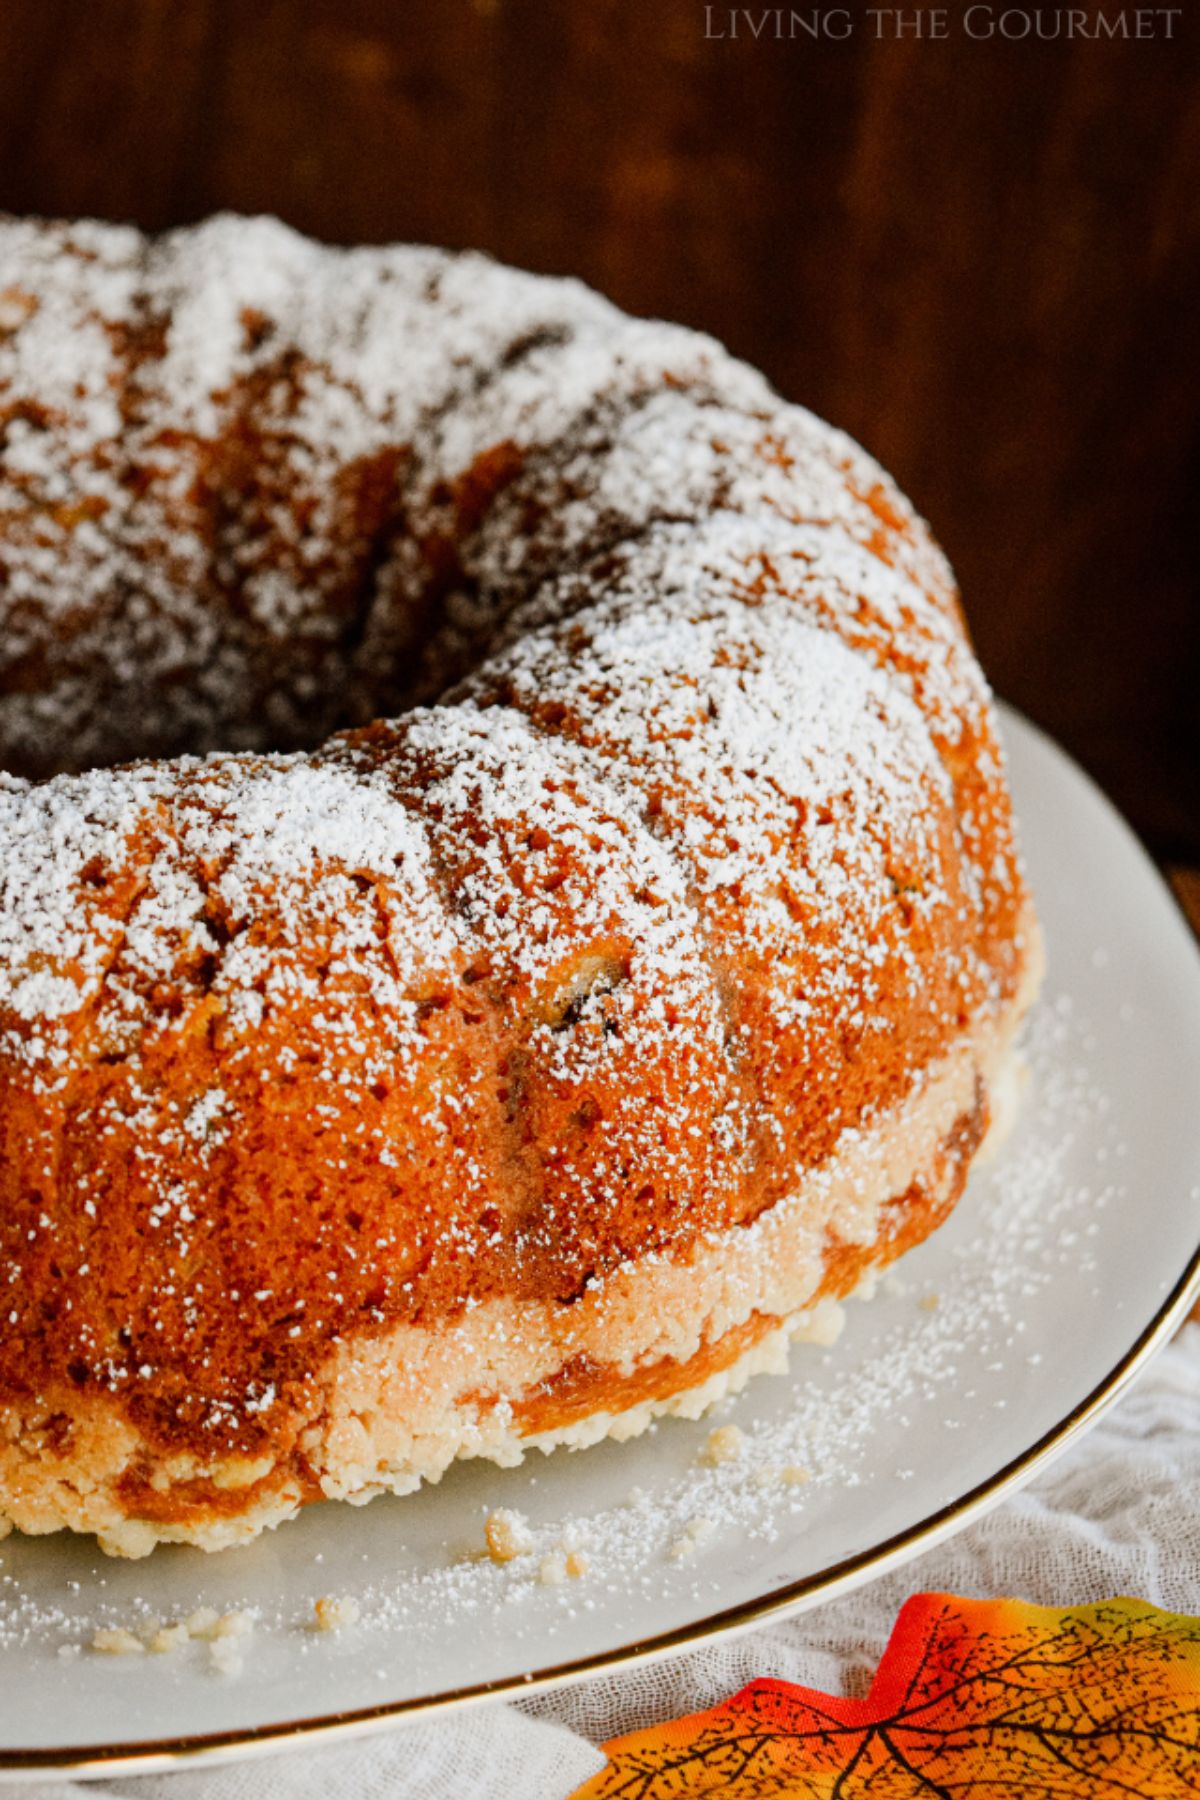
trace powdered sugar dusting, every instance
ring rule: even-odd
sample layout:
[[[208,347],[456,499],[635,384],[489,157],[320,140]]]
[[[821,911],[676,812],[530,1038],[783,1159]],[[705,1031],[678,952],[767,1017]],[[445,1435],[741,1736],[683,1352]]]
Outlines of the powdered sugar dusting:
[[[0,1074],[32,1123],[21,1149],[20,1208],[0,1265],[13,1346],[37,1341],[50,1377],[128,1395],[188,1436],[199,1481],[220,1444],[264,1480],[272,1431],[290,1507],[319,1365],[335,1345],[432,1308],[469,1308],[477,1282],[577,1298],[640,1258],[679,1256],[702,1234],[763,1217],[806,1171],[903,1097],[965,1030],[998,1020],[1034,959],[989,696],[963,636],[949,571],[920,520],[870,459],[704,336],[623,316],[587,290],[429,249],[325,250],[270,220],[220,219],[152,241],[120,228],[0,225],[0,535],[0,759],[43,781],[0,776]],[[89,1305],[38,1312],[39,1294],[77,1280]],[[298,1208],[307,1230],[278,1255]]]
[[[384,656],[425,578],[411,545],[457,535],[457,568],[483,618],[521,635],[491,668],[523,701],[562,695],[600,741],[610,786],[618,758],[625,798],[606,797],[627,843],[649,790],[673,789],[659,823],[703,887],[739,888],[747,937],[777,944],[793,929],[797,903],[832,919],[852,896],[873,931],[898,836],[912,860],[937,868],[925,819],[945,803],[944,783],[908,694],[938,743],[952,742],[968,718],[990,738],[987,698],[948,601],[948,575],[903,501],[858,449],[799,409],[780,407],[759,378],[695,333],[625,319],[585,290],[426,250],[328,252],[269,220],[220,219],[150,244],[119,229],[6,225],[0,235],[11,319],[0,372],[16,434],[9,505],[32,518],[23,424],[35,391],[50,486],[35,489],[42,514],[72,493],[112,550],[111,582],[152,584],[119,625],[106,603],[71,636],[59,687],[6,698],[15,716],[87,702],[73,659],[89,661],[111,717],[105,662],[128,656],[138,684],[199,657],[198,682],[170,681],[141,720],[150,743],[164,703],[201,739],[210,676],[233,708],[250,705],[270,730],[279,706],[235,675],[237,658],[291,658],[316,723],[328,717],[338,630],[325,577],[341,557],[336,520],[322,518],[342,470],[400,444],[378,548],[347,538],[346,556],[370,555],[379,603],[355,601],[365,653]],[[145,840],[167,781],[190,783],[175,809],[176,848],[160,850],[126,938],[135,963],[165,972],[207,901],[188,858],[221,861],[221,904],[246,912],[248,857],[257,881],[353,864],[352,826],[373,803],[319,763],[261,766],[225,761],[206,774],[93,776],[50,790],[5,787],[7,895],[0,968],[17,1019],[62,1019],[92,996],[120,919],[80,899],[82,872],[126,866],[132,833]],[[65,602],[79,609],[73,521],[23,562],[17,541],[5,592],[12,652],[41,639]],[[267,509],[236,524],[231,491],[195,507],[197,474],[240,418],[253,426],[264,471],[253,501]],[[417,960],[446,957],[418,822],[405,823],[404,859],[422,893],[408,915]],[[519,452],[479,526],[453,484],[502,438]],[[787,894],[779,891],[778,846],[799,808],[826,804],[854,777],[825,833],[810,832]],[[543,579],[604,547],[606,570]],[[135,507],[121,495],[147,457],[154,470]],[[454,713],[443,709],[418,731],[453,741]],[[918,904],[959,904],[936,874]],[[228,714],[224,727],[235,743],[255,727]],[[663,856],[640,831],[646,874]],[[235,584],[241,625],[221,622]],[[243,635],[247,616],[266,632],[257,649]],[[103,754],[85,724],[78,749]],[[912,653],[892,666],[898,633]]]
[[[766,517],[842,520],[864,542],[943,596],[952,590],[948,570],[900,496],[859,449],[797,408],[783,408],[760,377],[698,333],[628,319],[577,283],[528,277],[478,258],[410,247],[345,251],[316,246],[272,220],[223,217],[150,241],[125,228],[9,221],[0,227],[0,421],[4,434],[0,502],[5,541],[0,756],[41,770],[175,750],[315,743],[339,720],[394,710],[419,672],[430,588],[450,611],[473,605],[494,619],[569,560],[629,538],[657,518],[704,518],[718,504]]]

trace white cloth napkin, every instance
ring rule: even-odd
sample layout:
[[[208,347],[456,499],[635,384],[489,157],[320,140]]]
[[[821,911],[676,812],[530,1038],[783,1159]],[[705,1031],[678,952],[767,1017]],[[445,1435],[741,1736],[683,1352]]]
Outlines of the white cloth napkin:
[[[657,1665],[531,1699],[519,1706],[492,1705],[333,1748],[300,1750],[197,1772],[87,1784],[39,1781],[21,1791],[32,1800],[279,1800],[561,1800],[603,1764],[595,1745],[606,1737],[709,1706],[758,1676],[776,1676],[833,1692],[866,1687],[903,1601],[913,1592],[942,1589],[979,1597],[1010,1595],[1053,1606],[1130,1594],[1181,1612],[1200,1613],[1200,1326],[1189,1325],[1112,1413],[1040,1480],[947,1544],[847,1597],[778,1624]]]

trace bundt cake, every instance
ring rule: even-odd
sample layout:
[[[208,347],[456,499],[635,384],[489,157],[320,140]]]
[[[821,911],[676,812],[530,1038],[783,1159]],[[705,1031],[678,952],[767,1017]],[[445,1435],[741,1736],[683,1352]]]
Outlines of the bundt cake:
[[[657,1411],[691,1411],[780,1356],[789,1336],[944,1220],[960,1192],[1039,965],[1037,926],[1017,857],[996,723],[944,559],[909,505],[869,457],[701,335],[626,317],[586,288],[427,248],[324,249],[271,221],[224,217],[159,238],[99,223],[0,222],[0,1515],[29,1533],[71,1526],[130,1556],[163,1539],[224,1547],[318,1499],[409,1490],[464,1455],[516,1462],[526,1449],[630,1434]]]

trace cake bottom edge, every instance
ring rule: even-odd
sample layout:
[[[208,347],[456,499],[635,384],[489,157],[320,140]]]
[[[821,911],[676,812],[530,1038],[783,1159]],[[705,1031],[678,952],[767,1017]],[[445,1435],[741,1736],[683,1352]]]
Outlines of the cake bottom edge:
[[[406,1326],[337,1344],[318,1373],[319,1400],[284,1459],[164,1453],[147,1444],[117,1408],[67,1389],[28,1406],[0,1408],[0,1537],[10,1525],[35,1535],[64,1528],[95,1535],[109,1554],[137,1557],[166,1542],[216,1550],[241,1545],[323,1497],[361,1504],[383,1492],[406,1493],[440,1478],[456,1460],[479,1456],[512,1467],[529,1452],[635,1437],[660,1415],[695,1418],[760,1373],[786,1371],[791,1341],[832,1342],[840,1326],[840,1303],[930,1233],[951,1213],[990,1125],[1011,1121],[1015,1035],[1040,971],[1033,969],[1006,1012],[967,1033],[897,1106],[846,1138],[832,1158],[803,1174],[794,1193],[752,1222],[701,1239],[682,1262],[652,1256],[622,1267],[571,1304],[500,1299],[484,1302],[437,1330]],[[52,1439],[44,1427],[50,1415],[67,1422]]]

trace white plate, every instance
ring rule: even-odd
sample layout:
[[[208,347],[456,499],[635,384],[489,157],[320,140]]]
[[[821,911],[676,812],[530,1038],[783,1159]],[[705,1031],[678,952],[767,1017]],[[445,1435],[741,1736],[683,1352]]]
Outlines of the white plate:
[[[158,1550],[147,1563],[110,1562],[85,1540],[9,1538],[0,1548],[0,1774],[50,1766],[97,1774],[271,1748],[310,1735],[373,1729],[404,1713],[567,1678],[645,1657],[818,1600],[892,1566],[977,1517],[1094,1419],[1183,1315],[1200,1276],[1200,959],[1181,917],[1133,837],[1093,787],[1048,741],[1010,714],[1007,734],[1024,845],[1047,936],[1051,972],[1028,1035],[1032,1076],[1016,1131],[991,1170],[977,1172],[951,1223],[905,1261],[869,1305],[851,1305],[845,1335],[832,1351],[797,1346],[789,1377],[761,1377],[719,1414],[743,1427],[743,1454],[713,1470],[696,1459],[713,1422],[664,1424],[639,1441],[534,1459],[518,1470],[462,1464],[437,1489],[357,1510],[322,1505],[245,1549],[210,1558],[190,1549]],[[168,1655],[103,1656],[85,1647],[98,1626],[177,1617],[200,1605],[253,1609],[259,1619],[240,1675],[218,1674],[202,1641]],[[536,1528],[540,1550],[502,1568],[474,1558],[488,1509],[517,1507]],[[587,1535],[588,1574],[555,1587],[539,1582],[539,1563],[572,1524]],[[313,1600],[325,1594],[358,1600],[361,1622],[333,1636],[310,1631]],[[795,1466],[812,1476],[799,1485],[774,1472]]]

